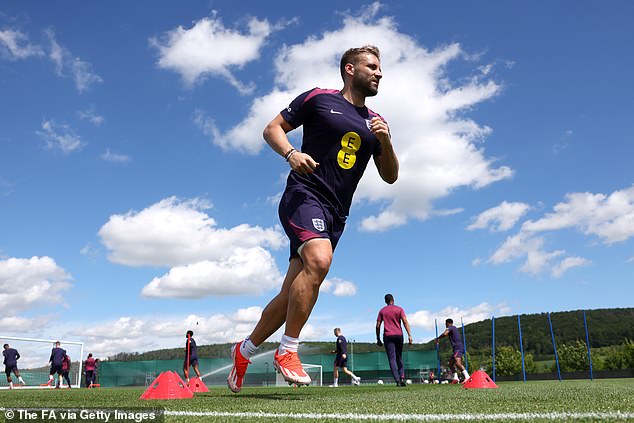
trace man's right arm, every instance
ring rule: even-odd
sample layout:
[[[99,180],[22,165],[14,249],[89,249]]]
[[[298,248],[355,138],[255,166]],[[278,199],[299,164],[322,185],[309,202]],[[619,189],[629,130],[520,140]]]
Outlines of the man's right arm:
[[[263,135],[265,140],[273,150],[287,160],[293,171],[302,174],[312,173],[318,165],[310,155],[295,150],[285,134],[295,128],[283,118],[280,113],[264,128]]]
[[[380,333],[381,321],[379,320],[377,320],[376,327],[376,336],[377,344],[378,346],[382,346],[382,342],[380,339]]]
[[[436,338],[436,343],[438,344],[440,339],[444,337],[448,336],[449,332],[448,328],[447,330],[444,331],[441,335]]]

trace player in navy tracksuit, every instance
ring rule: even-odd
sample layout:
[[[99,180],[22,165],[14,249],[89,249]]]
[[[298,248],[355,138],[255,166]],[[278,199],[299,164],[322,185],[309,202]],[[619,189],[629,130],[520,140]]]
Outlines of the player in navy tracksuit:
[[[11,372],[17,377],[19,382],[23,385],[26,384],[20,375],[17,365],[17,361],[20,357],[20,355],[16,349],[10,347],[9,344],[4,344],[3,349],[3,363],[5,366],[5,373],[10,390],[13,388],[13,382],[11,376]]]
[[[63,366],[64,357],[66,356],[66,351],[60,347],[61,343],[57,341],[54,348],[52,349],[51,354],[49,360],[50,369],[49,376],[49,380],[48,384],[51,385],[53,384],[54,375],[58,373],[58,380],[55,388],[59,388],[63,372],[62,366]]]
[[[264,138],[274,151],[286,159],[291,168],[279,208],[280,221],[290,241],[290,262],[280,293],[268,303],[252,333],[232,349],[233,366],[227,380],[230,390],[239,392],[251,357],[259,345],[285,324],[284,334],[274,358],[274,366],[289,383],[305,385],[311,382],[298,357],[299,336],[317,300],[320,285],[329,271],[334,251],[343,232],[355,190],[371,158],[374,162],[382,179],[390,185],[397,180],[399,165],[392,144],[389,127],[384,119],[365,105],[366,98],[377,94],[382,74],[379,50],[373,46],[348,49],[341,57],[340,70],[344,85],[341,90],[314,88],[299,95],[264,128]],[[295,149],[285,134],[299,126],[303,127],[301,152]]]
[[[459,383],[459,377],[456,368],[460,369],[466,381],[470,377],[468,372],[462,363],[462,358],[464,349],[461,337],[457,328],[453,324],[453,320],[449,318],[450,319],[446,319],[446,330],[435,340],[438,344],[440,339],[446,336],[449,337],[453,352],[448,364],[453,374],[452,384]]]

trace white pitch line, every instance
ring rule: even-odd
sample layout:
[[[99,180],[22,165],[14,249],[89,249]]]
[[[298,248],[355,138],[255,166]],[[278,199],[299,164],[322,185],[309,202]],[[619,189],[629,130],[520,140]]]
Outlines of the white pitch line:
[[[176,411],[166,410],[163,414],[171,416],[214,417],[261,418],[282,418],[316,420],[326,419],[345,420],[413,421],[445,421],[449,420],[470,421],[483,421],[534,420],[559,420],[563,419],[572,420],[584,419],[601,420],[623,420],[634,419],[634,413],[616,411],[612,412],[572,412],[528,413],[463,414],[364,414],[306,413],[277,413],[255,412],[214,412]]]

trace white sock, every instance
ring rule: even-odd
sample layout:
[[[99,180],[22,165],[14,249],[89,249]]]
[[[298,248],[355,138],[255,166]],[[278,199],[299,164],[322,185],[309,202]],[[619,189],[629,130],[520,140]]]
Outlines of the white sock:
[[[453,374],[453,379],[455,380],[459,380],[459,377],[457,372]]]
[[[240,352],[243,357],[247,359],[248,359],[256,352],[258,347],[254,345],[252,341],[247,337],[242,343],[240,347]]]
[[[13,382],[10,382],[9,384],[9,388],[13,388]]]
[[[50,381],[52,381],[54,377],[52,376],[54,375],[50,375],[49,378]]]
[[[338,378],[334,378],[334,386],[338,386]]]
[[[281,355],[287,352],[297,352],[299,345],[299,338],[294,338],[283,334],[280,345],[278,349],[278,354]]]
[[[466,381],[467,378],[468,380],[470,376],[467,370],[466,369],[462,371],[463,376],[464,375]]]
[[[18,379],[21,384],[25,384],[25,383],[21,376],[19,376]]]

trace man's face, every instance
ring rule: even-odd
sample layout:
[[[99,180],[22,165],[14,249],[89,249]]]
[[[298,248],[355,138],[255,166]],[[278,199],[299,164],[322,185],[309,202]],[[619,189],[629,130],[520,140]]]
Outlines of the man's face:
[[[333,332],[335,337],[336,335],[338,338],[339,334],[339,331],[335,330]]]
[[[353,87],[358,91],[362,93],[367,97],[376,95],[378,91],[379,82],[382,77],[380,62],[378,58],[372,54],[368,53],[365,53],[358,56],[358,62],[354,65],[354,73],[352,81]]]

